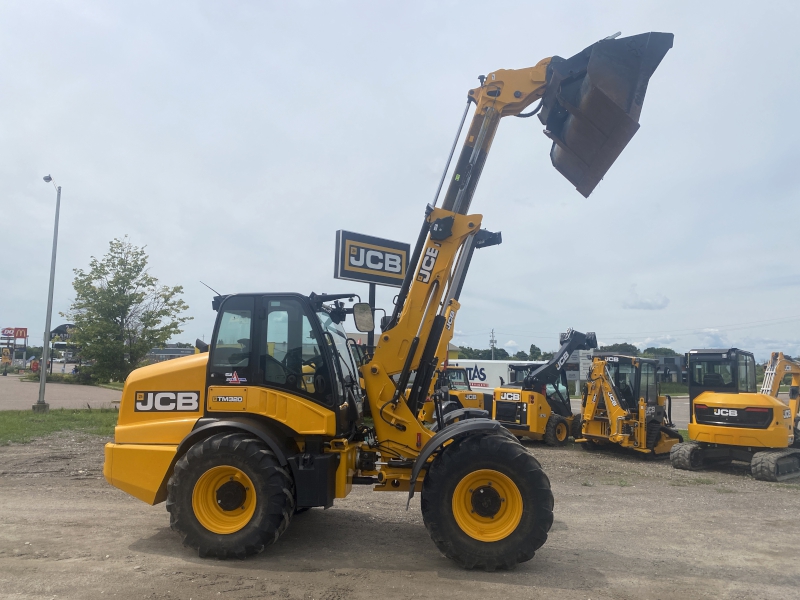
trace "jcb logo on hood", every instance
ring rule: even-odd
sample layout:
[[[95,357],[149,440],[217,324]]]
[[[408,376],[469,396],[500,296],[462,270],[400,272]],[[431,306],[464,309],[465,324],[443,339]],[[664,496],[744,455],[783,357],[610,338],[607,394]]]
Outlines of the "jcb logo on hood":
[[[192,392],[136,392],[136,398],[134,409],[137,412],[162,411],[195,412],[199,410],[199,392],[194,391]]]
[[[521,397],[519,393],[504,392],[500,394],[500,400],[513,401],[519,401]]]
[[[721,408],[723,409],[714,409],[714,415],[721,416],[729,416],[734,417],[738,415],[738,411],[735,409],[727,409]]]

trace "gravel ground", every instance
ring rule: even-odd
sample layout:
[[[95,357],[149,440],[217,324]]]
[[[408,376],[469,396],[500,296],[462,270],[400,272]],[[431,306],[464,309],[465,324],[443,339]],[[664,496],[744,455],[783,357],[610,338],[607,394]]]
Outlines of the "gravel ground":
[[[114,390],[100,387],[58,383],[47,383],[45,401],[49,404],[51,409],[68,408],[98,408],[114,406],[114,402],[118,403],[121,398],[121,392]],[[29,410],[34,403],[38,401],[39,382],[24,382],[17,376],[0,377],[0,410]]]
[[[378,493],[360,487],[330,510],[315,509],[296,516],[280,541],[262,554],[240,562],[199,559],[169,528],[164,504],[152,508],[108,485],[101,477],[103,438],[61,433],[29,444],[0,447],[0,598],[209,598],[368,599],[385,597],[484,599],[489,598],[629,599],[715,598],[738,599],[799,598],[800,522],[796,519],[800,486],[752,481],[743,468],[701,473],[674,471],[666,460],[651,461],[616,453],[588,453],[572,446],[558,450],[530,444],[551,479],[556,500],[556,520],[549,539],[533,560],[509,572],[463,572],[438,553],[423,526],[417,497],[406,512],[404,494]]]

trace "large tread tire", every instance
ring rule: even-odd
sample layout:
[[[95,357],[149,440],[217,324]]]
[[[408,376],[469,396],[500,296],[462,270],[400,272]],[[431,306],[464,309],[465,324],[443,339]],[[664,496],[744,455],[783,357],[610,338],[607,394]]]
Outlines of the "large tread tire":
[[[567,443],[570,433],[568,422],[564,417],[555,414],[551,414],[548,420],[545,428],[544,439],[545,443],[550,446],[563,446]]]
[[[463,568],[487,570],[509,569],[534,557],[535,551],[544,544],[553,521],[553,508],[554,502],[549,480],[538,462],[529,451],[512,439],[503,435],[492,434],[488,435],[473,434],[454,442],[445,448],[430,466],[424,479],[421,500],[423,521],[433,541],[442,553]],[[496,471],[511,479],[522,497],[523,509],[519,522],[511,533],[502,539],[490,542],[478,540],[467,534],[459,525],[454,514],[453,496],[458,484],[472,473],[484,469]]]
[[[790,449],[785,450],[780,450],[764,451],[755,453],[751,461],[751,473],[754,478],[758,480],[776,482],[783,481],[800,477],[800,450]]]
[[[579,439],[583,437],[582,428],[583,418],[582,420],[582,416],[580,413],[573,415],[571,427],[571,434],[574,439]]]
[[[670,451],[670,460],[673,468],[684,470],[699,470],[703,468],[702,446],[695,442],[682,442],[674,445]]]
[[[277,541],[287,528],[295,511],[294,481],[289,470],[281,466],[275,455],[261,441],[242,433],[223,433],[215,435],[195,444],[176,464],[168,483],[167,509],[170,514],[170,527],[182,535],[184,545],[196,549],[200,557],[241,558],[260,553],[269,545]],[[195,514],[192,501],[195,486],[199,478],[210,469],[219,466],[232,466],[244,472],[254,485],[256,497],[255,510],[249,522],[238,531],[228,534],[214,533],[202,525]]]

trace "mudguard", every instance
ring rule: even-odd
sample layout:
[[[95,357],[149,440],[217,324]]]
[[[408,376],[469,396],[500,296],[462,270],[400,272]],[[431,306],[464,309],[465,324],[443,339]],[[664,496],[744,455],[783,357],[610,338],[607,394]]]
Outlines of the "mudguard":
[[[197,442],[216,433],[242,431],[252,434],[266,444],[275,455],[281,466],[286,466],[289,462],[279,441],[264,428],[255,423],[230,420],[218,420],[201,426],[189,433],[179,445],[175,457],[176,461]]]
[[[508,431],[500,422],[490,419],[476,418],[460,421],[449,426],[434,435],[425,445],[420,452],[412,468],[407,505],[407,510],[414,495],[415,484],[420,472],[432,455],[436,452],[447,442],[459,436],[480,433],[489,433],[503,435],[519,443],[515,436]]]
[[[482,409],[472,408],[461,408],[447,413],[444,417],[444,426],[445,428],[449,426],[457,419],[462,420],[479,418],[490,419],[490,415],[488,411]],[[439,431],[439,426],[437,421],[431,428],[432,431]]]

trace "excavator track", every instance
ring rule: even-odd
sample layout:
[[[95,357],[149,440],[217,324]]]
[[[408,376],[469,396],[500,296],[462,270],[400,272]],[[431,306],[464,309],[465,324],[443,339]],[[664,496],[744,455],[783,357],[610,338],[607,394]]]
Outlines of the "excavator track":
[[[758,452],[754,454],[751,462],[751,473],[755,479],[766,481],[778,482],[800,477],[800,449],[788,449],[786,450],[774,450]]]

